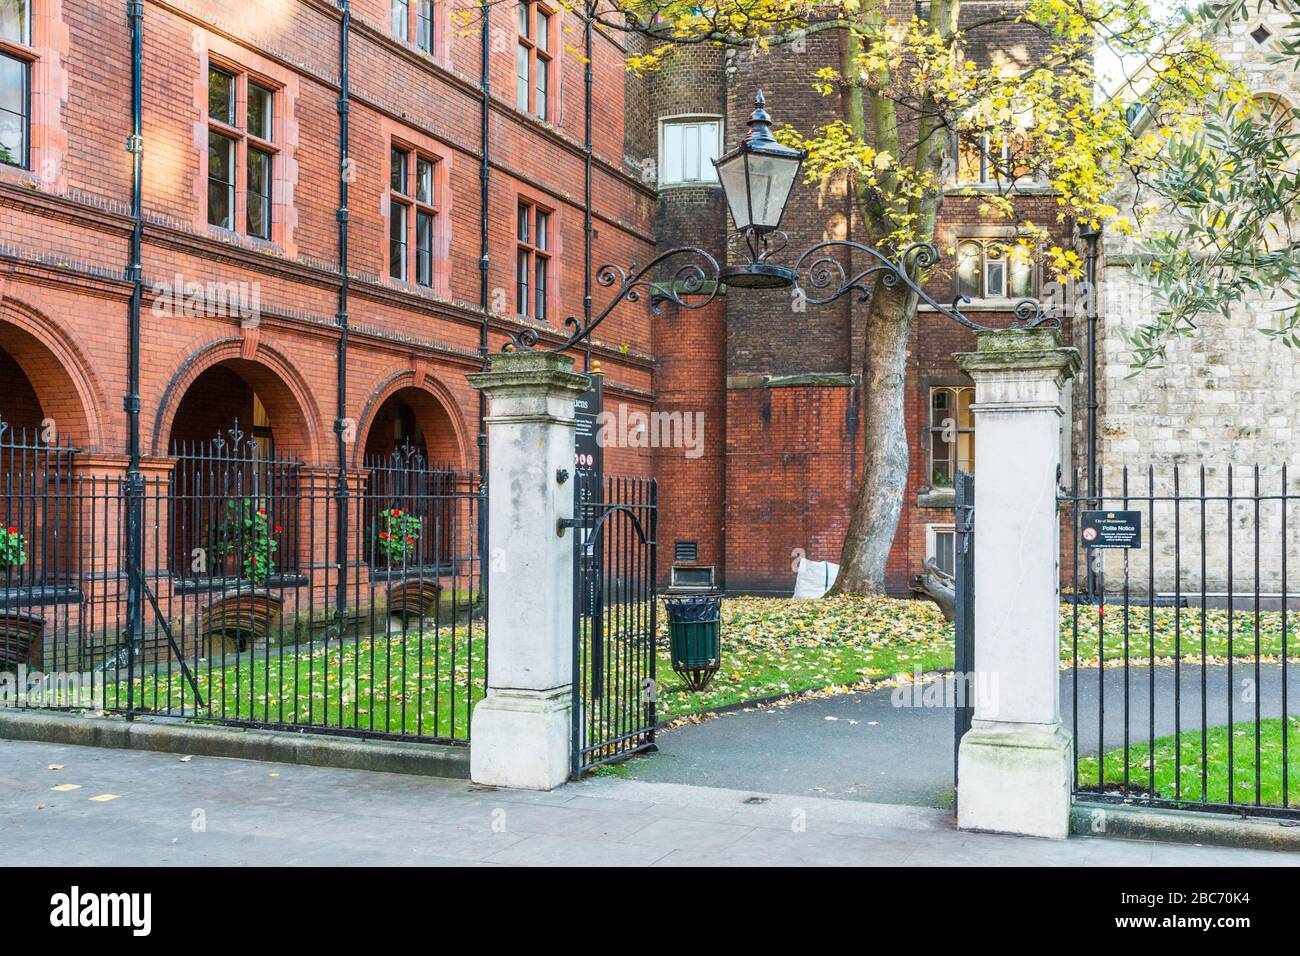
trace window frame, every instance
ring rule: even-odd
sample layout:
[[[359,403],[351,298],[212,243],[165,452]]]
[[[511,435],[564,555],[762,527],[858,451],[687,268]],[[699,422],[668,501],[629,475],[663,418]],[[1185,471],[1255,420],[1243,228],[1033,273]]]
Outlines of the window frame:
[[[559,10],[537,0],[519,0],[516,11],[516,31],[515,62],[516,90],[515,103],[516,109],[543,122],[552,122],[553,111],[551,105],[555,98],[555,85],[558,78],[558,70],[551,67],[557,60],[557,38],[560,16]],[[547,19],[544,38],[538,28],[538,13],[544,14]],[[526,83],[527,92],[521,103],[520,83]],[[538,76],[546,76],[546,81],[539,89]],[[527,76],[520,72],[521,66],[526,70]],[[539,92],[541,105],[540,112],[538,106]],[[539,62],[543,65],[539,74]]]
[[[515,316],[548,323],[551,312],[552,262],[553,250],[551,240],[554,235],[555,223],[555,211],[521,195],[517,200],[516,217],[514,270],[515,280]],[[539,223],[544,224],[544,228],[539,228]]]
[[[1016,177],[1009,180],[1000,175],[1001,170],[1007,168],[1010,162],[1010,142],[1002,142],[1001,147],[1001,154],[997,163],[992,160],[992,135],[986,132],[979,135],[979,175],[977,179],[963,178],[962,172],[964,165],[962,158],[963,151],[976,149],[970,137],[959,135],[957,148],[956,183],[960,186],[993,186],[1014,184],[1020,177]]]
[[[695,185],[720,186],[716,171],[703,149],[701,149],[700,169],[705,173],[705,178],[688,178],[669,180],[665,178],[668,166],[667,157],[667,131],[670,126],[702,126],[706,124],[714,124],[716,131],[712,160],[721,156],[725,132],[725,119],[722,115],[690,113],[660,117],[658,125],[658,174],[657,181],[659,186]]]
[[[970,434],[970,469],[973,470],[976,459],[974,413],[968,426],[961,426],[961,401],[963,393],[968,393],[972,406],[975,398],[975,386],[967,382],[933,381],[925,387],[926,487],[932,490],[940,489],[947,491],[954,489],[956,473],[961,470],[960,435]],[[936,464],[934,449],[936,434],[941,435],[948,427],[942,422],[934,424],[934,399],[936,394],[941,392],[951,394],[953,403],[951,410],[955,429],[952,442],[944,441],[949,450],[945,464],[949,472],[946,484],[935,480]]]
[[[388,211],[387,262],[387,275],[390,280],[414,285],[432,291],[435,287],[434,248],[441,209],[438,193],[438,169],[441,158],[394,136],[389,143]],[[402,276],[392,274],[394,244],[399,242],[394,231],[395,212],[402,209],[401,252]],[[392,160],[399,155],[403,157],[403,191],[399,192],[393,187]],[[428,250],[420,249],[420,223],[422,215],[428,219]],[[428,164],[428,200],[421,197],[420,171],[422,164]],[[421,252],[427,252],[428,282],[421,281]]]
[[[1024,173],[1016,174],[1015,169],[1010,168],[1013,160],[1012,148],[1017,136],[1028,137],[1028,130],[1032,125],[1032,111],[1022,110],[1015,115],[1030,112],[1031,122],[1018,129],[1004,130],[1005,136],[1000,144],[997,160],[993,157],[993,132],[987,130],[977,133],[973,130],[957,130],[950,140],[953,152],[952,180],[957,187],[974,189],[1011,188],[1030,186],[1042,187],[1046,182],[1040,170],[1034,170],[1026,164]],[[978,148],[979,156],[979,174],[977,179],[963,178],[963,154]]]
[[[41,57],[35,45],[35,23],[34,0],[28,0],[25,6],[25,18],[18,41],[0,37],[0,55],[19,64],[23,87],[20,98],[24,112],[18,115],[21,121],[21,138],[22,154],[15,163],[0,162],[0,166],[28,171],[32,170],[32,141],[34,101],[34,76]]]
[[[439,0],[390,0],[390,33],[397,40],[409,44],[433,57],[438,39],[438,12]],[[424,22],[428,25],[427,46],[420,32]],[[403,25],[402,33],[397,32],[396,28],[399,22]]]
[[[956,535],[955,522],[926,524],[926,540],[925,559],[948,573],[955,574],[956,544]],[[942,568],[938,560],[938,539],[940,535],[952,536],[953,566],[951,570]]]
[[[274,186],[282,147],[274,140],[283,86],[261,75],[221,58],[209,56],[205,81],[209,92],[214,71],[232,78],[230,110],[225,119],[212,116],[210,99],[205,118],[210,158],[213,133],[234,143],[233,184],[213,179],[210,161],[207,173],[209,192],[205,197],[205,219],[209,227],[267,243],[274,243],[276,221],[275,216]],[[250,220],[251,173],[249,158],[250,150],[268,157],[263,193],[257,194],[265,202],[266,214],[263,233],[253,231]],[[268,93],[269,114],[266,123],[271,139],[249,131],[249,87]],[[212,182],[220,182],[233,191],[228,225],[212,222],[211,188]]]
[[[956,237],[953,243],[955,258],[953,273],[953,291],[955,296],[968,298],[971,302],[1002,301],[1018,301],[1035,296],[1040,288],[1040,271],[1037,263],[1025,248],[1007,237],[966,235]],[[979,288],[974,295],[963,288],[961,270],[963,259],[963,247],[969,244],[979,245],[980,249],[977,270]],[[1012,264],[1014,259],[1021,258],[1022,254],[1027,260],[1029,271],[1029,287],[1026,292],[1012,292]],[[1001,265],[1001,291],[996,293],[990,292],[990,278],[993,262]],[[991,247],[1000,253],[996,256],[990,257]]]

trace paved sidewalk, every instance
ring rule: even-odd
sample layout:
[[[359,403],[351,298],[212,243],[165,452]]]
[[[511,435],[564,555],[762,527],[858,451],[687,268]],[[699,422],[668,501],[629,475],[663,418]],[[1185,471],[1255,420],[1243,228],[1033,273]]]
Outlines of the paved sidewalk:
[[[385,865],[910,865],[1300,865],[1300,855],[1082,838],[1061,842],[956,832],[948,811],[605,778],[591,779],[550,794],[485,790],[460,782],[421,777],[232,760],[22,742],[0,741],[0,862],[11,865]]]
[[[659,734],[660,753],[628,763],[619,775],[640,780],[778,792],[805,796],[936,807],[951,806],[953,769],[953,710],[939,707],[896,707],[892,701],[893,689],[886,689],[790,702],[733,712]],[[1151,734],[1151,688],[1155,686],[1155,736],[1201,726],[1201,667],[1183,663],[1179,696],[1175,697],[1175,666],[1157,666],[1153,680],[1149,668],[1081,670],[1077,677],[1079,696],[1078,750],[1085,755],[1097,751],[1099,710],[1104,700],[1107,748],[1123,746],[1126,721],[1132,744],[1145,743]],[[1209,726],[1227,724],[1230,687],[1226,665],[1206,667],[1206,721]],[[1282,669],[1276,665],[1261,666],[1261,696],[1263,717],[1280,716]],[[1062,671],[1060,679],[1065,728],[1073,730],[1074,671]],[[1300,679],[1291,673],[1290,712],[1300,715]],[[1253,720],[1253,705],[1238,704],[1235,720]],[[1238,663],[1236,681],[1254,674],[1253,663]],[[1181,701],[1181,725],[1176,722],[1174,699]],[[1124,680],[1129,683],[1127,714]]]

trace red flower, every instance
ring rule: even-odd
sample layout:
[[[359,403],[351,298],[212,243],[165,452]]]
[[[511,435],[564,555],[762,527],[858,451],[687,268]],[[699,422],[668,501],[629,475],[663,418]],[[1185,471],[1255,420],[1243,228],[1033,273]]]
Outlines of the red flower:
[[[414,543],[414,541],[413,537],[407,536],[406,539],[407,543]]]
[[[282,529],[281,525],[277,524],[276,524],[274,529],[276,534],[282,533]]]
[[[255,565],[258,563],[258,559],[255,555],[250,557],[251,563]]]
[[[402,513],[400,509],[393,509],[391,513],[394,516],[400,516]]]
[[[389,536],[388,532],[379,532],[379,536],[381,540],[388,540],[390,536]]]
[[[9,527],[7,532],[11,535],[15,535],[18,534],[18,529],[15,527]]]

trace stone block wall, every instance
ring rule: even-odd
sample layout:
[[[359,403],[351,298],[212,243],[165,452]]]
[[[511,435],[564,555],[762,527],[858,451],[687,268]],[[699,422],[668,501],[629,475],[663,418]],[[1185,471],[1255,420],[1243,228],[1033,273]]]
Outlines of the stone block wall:
[[[1295,423],[1295,406],[1300,397],[1300,354],[1260,333],[1276,303],[1267,296],[1253,297],[1234,308],[1229,316],[1201,316],[1197,333],[1171,342],[1163,369],[1133,371],[1130,337],[1160,306],[1134,272],[1134,242],[1109,233],[1105,236],[1101,288],[1099,457],[1106,496],[1121,494],[1126,467],[1132,493],[1147,495],[1147,468],[1152,467],[1156,495],[1171,494],[1177,465],[1182,495],[1200,495],[1201,469],[1204,465],[1206,493],[1217,499],[1204,506],[1207,529],[1207,559],[1202,572],[1200,553],[1201,503],[1185,500],[1180,509],[1181,566],[1175,571],[1173,503],[1156,504],[1150,519],[1156,522],[1154,585],[1158,592],[1205,587],[1212,593],[1254,591],[1257,570],[1261,589],[1271,594],[1282,591],[1282,555],[1300,556],[1295,510],[1300,504],[1300,432]],[[1221,50],[1257,95],[1274,97],[1293,107],[1300,102],[1300,74],[1270,59],[1289,15],[1277,11],[1233,26],[1222,37]],[[1231,467],[1233,495],[1253,496],[1258,464],[1260,493],[1273,498],[1259,503],[1259,561],[1255,560],[1255,501],[1226,501]],[[1146,590],[1151,576],[1146,557],[1135,554],[1129,568],[1133,586]],[[1107,590],[1123,587],[1122,558],[1114,554],[1107,559]],[[1261,27],[1273,35],[1262,43],[1250,34]],[[1279,494],[1291,494],[1285,521]],[[1133,197],[1131,187],[1122,190],[1120,205]],[[1148,511],[1143,499],[1133,506]]]

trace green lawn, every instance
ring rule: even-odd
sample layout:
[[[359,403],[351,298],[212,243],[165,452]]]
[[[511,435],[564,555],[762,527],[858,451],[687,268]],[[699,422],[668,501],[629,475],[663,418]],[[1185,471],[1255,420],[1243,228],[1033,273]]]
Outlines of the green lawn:
[[[1130,658],[1147,658],[1153,644],[1156,658],[1201,657],[1202,623],[1200,607],[1148,609],[1135,603],[1126,615],[1121,607],[1107,606],[1101,618],[1104,622],[1104,650],[1107,661],[1123,658],[1126,628]],[[1207,609],[1204,627],[1207,659],[1227,658],[1231,639],[1233,657],[1253,657],[1255,650],[1255,616],[1251,610],[1236,610],[1230,618],[1226,609]],[[1096,605],[1080,605],[1077,617],[1080,661],[1086,664],[1096,664],[1098,657],[1099,614]],[[1260,611],[1260,656],[1279,656],[1282,649],[1282,614],[1277,611]],[[1072,654],[1075,618],[1072,606],[1063,604],[1061,616],[1062,659],[1069,660]],[[1287,622],[1288,652],[1293,655],[1300,647],[1296,639],[1296,617],[1293,613]]]
[[[704,693],[689,692],[671,669],[667,651],[667,622],[661,608],[657,641],[658,710],[661,720],[672,720],[742,702],[812,690],[846,688],[903,674],[953,667],[953,629],[931,602],[885,598],[840,597],[808,602],[774,598],[736,597],[723,601],[722,669]],[[300,647],[296,666],[289,647],[244,657],[238,662],[201,663],[196,677],[215,717],[350,727],[463,738],[471,702],[481,698],[485,688],[483,636],[476,625],[472,642],[463,627],[457,629],[453,674],[451,632],[444,626],[437,646],[426,632],[423,647],[414,635],[364,638],[342,645]],[[1200,609],[1156,608],[1153,616],[1155,657],[1200,656]],[[179,673],[137,680],[137,699],[154,708],[180,707],[182,690]],[[1206,617],[1206,657],[1220,660],[1228,653],[1229,621],[1225,610],[1210,610]],[[1095,663],[1097,656],[1097,608],[1083,605],[1077,616],[1080,660]],[[1131,660],[1148,659],[1148,609],[1134,606],[1127,617]],[[1124,648],[1125,614],[1111,606],[1104,615],[1106,660],[1119,660]],[[1254,619],[1242,611],[1233,618],[1233,652],[1240,658],[1254,654]],[[1260,648],[1265,657],[1281,652],[1281,621],[1278,612],[1262,613]],[[1074,635],[1074,608],[1061,605],[1061,658],[1071,661]],[[125,704],[125,685],[108,690]]]
[[[470,707],[484,695],[484,652],[481,627],[475,625],[472,642],[463,626],[454,635],[445,627],[435,644],[432,633],[384,636],[322,646],[278,647],[217,661],[199,661],[194,674],[206,706],[193,716],[463,738],[467,735]],[[155,710],[193,708],[193,694],[178,669],[135,680],[135,705]],[[127,706],[126,682],[108,689],[108,706]]]
[[[953,630],[933,603],[885,598],[837,597],[817,601],[740,597],[723,601],[722,669],[703,693],[692,693],[672,671],[667,652],[667,624],[661,613],[657,655],[660,719],[672,719],[745,701],[815,689],[850,686],[899,674],[953,667]]]
[[[1201,757],[1202,736],[1199,730],[1186,732],[1180,738],[1172,735],[1156,739],[1153,751],[1147,741],[1130,747],[1128,758],[1129,783],[1132,791],[1148,793],[1154,768],[1155,794],[1164,799],[1202,800],[1202,774],[1205,770],[1205,801],[1213,803],[1255,803],[1255,726],[1253,721],[1208,729],[1206,740],[1206,757],[1203,769]],[[1300,749],[1300,718],[1289,717],[1285,725],[1281,718],[1260,721],[1260,803],[1269,806],[1283,806],[1283,738],[1286,734],[1289,783],[1286,796],[1290,807],[1300,807],[1300,776],[1296,773]],[[1125,762],[1122,747],[1104,755],[1106,786],[1123,785]],[[1080,757],[1078,769],[1080,785],[1093,790],[1098,784],[1098,757]],[[1230,795],[1228,745],[1230,735],[1233,748],[1231,777],[1233,789]],[[1177,750],[1181,750],[1181,769],[1176,760]]]

